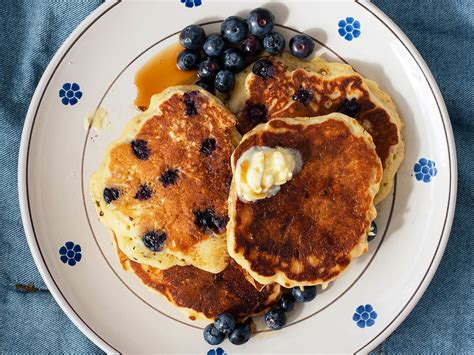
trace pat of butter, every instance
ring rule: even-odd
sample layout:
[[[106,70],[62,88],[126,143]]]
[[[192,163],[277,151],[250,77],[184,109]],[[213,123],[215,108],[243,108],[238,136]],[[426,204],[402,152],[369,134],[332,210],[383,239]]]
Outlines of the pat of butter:
[[[253,147],[244,152],[237,162],[235,176],[236,191],[239,198],[244,202],[251,202],[273,196],[279,192],[282,185],[292,179],[293,175],[301,170],[302,166],[301,154],[297,150],[284,148],[280,147],[272,148],[264,146]]]

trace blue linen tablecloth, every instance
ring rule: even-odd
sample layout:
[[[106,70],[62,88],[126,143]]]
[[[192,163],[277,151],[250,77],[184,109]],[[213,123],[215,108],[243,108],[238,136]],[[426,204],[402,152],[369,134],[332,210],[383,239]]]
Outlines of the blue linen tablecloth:
[[[21,131],[29,103],[41,75],[55,52],[70,33],[102,1],[22,0],[3,0],[0,4],[0,136],[1,140],[0,157],[0,352],[49,353],[100,353],[101,351],[78,330],[57,305],[40,277],[28,248],[21,222],[17,191],[17,162]],[[455,219],[451,237],[441,264],[428,290],[408,318],[375,352],[388,353],[474,353],[474,249],[474,108],[472,96],[474,92],[474,1],[466,0],[447,1],[437,0],[400,1],[376,0],[375,4],[397,23],[413,42],[427,62],[439,85],[447,105],[454,129],[459,165],[459,193]]]

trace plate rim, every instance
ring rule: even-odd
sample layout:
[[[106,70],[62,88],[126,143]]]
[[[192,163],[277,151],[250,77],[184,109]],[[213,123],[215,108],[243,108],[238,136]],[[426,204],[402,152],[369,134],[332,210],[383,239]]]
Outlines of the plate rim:
[[[20,211],[26,238],[35,263],[45,283],[56,302],[81,332],[85,334],[95,344],[108,353],[120,353],[112,345],[108,343],[85,322],[75,310],[71,307],[52,277],[36,241],[36,237],[30,217],[30,210],[27,187],[28,154],[30,146],[31,133],[35,116],[35,112],[42,100],[45,90],[62,60],[80,37],[97,21],[111,9],[125,0],[105,0],[105,2],[89,14],[72,32],[56,52],[43,73],[31,100],[23,126],[18,161],[18,187]],[[383,341],[398,327],[414,308],[426,290],[437,270],[449,239],[455,211],[458,179],[456,150],[453,132],[447,109],[439,88],[428,66],[416,48],[399,27],[382,11],[368,0],[355,0],[354,2],[362,7],[378,20],[397,37],[411,55],[422,72],[438,105],[441,118],[445,129],[448,146],[448,156],[451,160],[450,169],[450,187],[446,218],[443,232],[431,262],[426,271],[418,287],[405,305],[389,324],[365,345],[354,352],[358,353],[371,351]]]

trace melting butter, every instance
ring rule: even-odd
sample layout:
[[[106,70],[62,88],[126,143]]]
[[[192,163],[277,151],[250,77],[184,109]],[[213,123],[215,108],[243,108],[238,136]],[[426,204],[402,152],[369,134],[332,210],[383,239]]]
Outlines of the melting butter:
[[[93,128],[98,132],[102,131],[104,129],[108,128],[110,125],[109,117],[108,113],[104,108],[100,107],[98,109],[93,111],[86,117],[85,122],[85,129]]]

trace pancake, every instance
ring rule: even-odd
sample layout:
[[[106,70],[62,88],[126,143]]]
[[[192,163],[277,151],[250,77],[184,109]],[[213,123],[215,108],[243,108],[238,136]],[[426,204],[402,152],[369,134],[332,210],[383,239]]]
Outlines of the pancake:
[[[218,314],[231,313],[238,320],[242,321],[251,316],[260,315],[274,306],[282,293],[282,289],[279,284],[260,285],[261,293],[245,278],[243,271],[234,261],[230,261],[224,271],[216,274],[207,272],[192,266],[176,266],[163,270],[158,269],[144,264],[140,264],[129,259],[118,249],[119,256],[124,269],[134,272],[146,286],[159,293],[191,319],[209,320],[213,321]]]
[[[229,222],[227,228],[228,251],[231,257],[257,281],[262,284],[277,283],[285,287],[305,286],[323,284],[333,280],[348,266],[353,259],[367,251],[367,236],[371,222],[377,216],[373,200],[378,191],[382,175],[382,166],[371,137],[356,120],[338,112],[314,118],[290,118],[272,119],[268,123],[259,125],[244,136],[232,157],[232,168],[234,173],[229,200]],[[299,152],[302,160],[302,167],[274,196],[246,203],[237,196],[235,167],[242,155],[250,149],[261,146],[272,148],[280,147]]]
[[[213,96],[196,86],[176,86],[152,97],[150,107],[131,121],[126,127],[119,139],[112,144],[107,151],[105,161],[92,177],[90,186],[92,198],[101,222],[115,233],[120,248],[131,260],[161,269],[165,269],[177,265],[191,265],[213,273],[221,272],[228,265],[225,232],[227,220],[227,197],[231,175],[230,158],[234,147],[232,142],[239,138],[235,128],[235,117]]]
[[[289,117],[310,117],[324,115],[338,111],[348,114],[353,117],[371,134],[384,169],[381,187],[375,199],[376,204],[383,200],[391,191],[394,177],[403,159],[404,145],[401,134],[402,122],[390,97],[378,87],[375,82],[365,79],[348,65],[339,63],[329,63],[319,57],[309,61],[304,61],[287,54],[267,58],[273,63],[271,77],[265,78],[252,73],[253,64],[236,76],[236,84],[227,103],[228,107],[237,116],[239,132],[243,134],[249,131],[258,124],[274,118]],[[358,104],[358,110],[347,109],[347,103],[351,104],[353,98]]]

